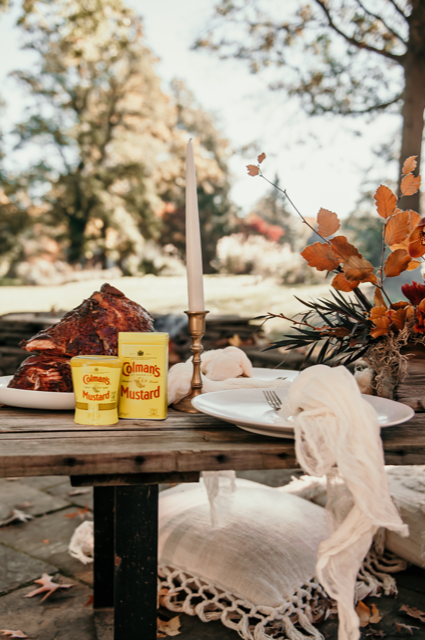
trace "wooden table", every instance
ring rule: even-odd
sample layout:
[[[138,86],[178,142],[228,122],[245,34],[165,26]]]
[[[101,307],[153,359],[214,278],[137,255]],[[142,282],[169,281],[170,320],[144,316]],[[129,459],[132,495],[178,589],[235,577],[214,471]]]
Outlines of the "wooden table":
[[[113,427],[87,427],[75,425],[72,412],[57,413],[2,407],[0,411],[0,477],[59,475],[70,475],[73,486],[94,486],[94,517],[95,539],[94,570],[94,606],[96,611],[114,607],[114,640],[154,640],[156,636],[156,603],[158,484],[164,482],[189,482],[198,480],[200,471],[226,469],[243,470],[297,468],[293,441],[251,434],[219,420],[200,414],[190,415],[170,410],[168,418],[161,422],[134,420],[122,421]],[[425,464],[425,414],[417,414],[408,424],[382,430],[386,464]]]

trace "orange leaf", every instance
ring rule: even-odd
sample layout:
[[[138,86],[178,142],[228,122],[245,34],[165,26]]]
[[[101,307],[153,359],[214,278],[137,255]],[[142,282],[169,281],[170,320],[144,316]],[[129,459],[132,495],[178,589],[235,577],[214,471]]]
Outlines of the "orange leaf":
[[[411,230],[413,230],[418,224],[421,219],[421,216],[416,212],[412,210],[408,210],[409,216],[410,216],[410,220]]]
[[[89,595],[88,599],[84,605],[83,604],[83,608],[87,606],[95,604],[94,603],[94,597],[93,595]]]
[[[389,245],[401,244],[407,237],[410,233],[410,218],[409,213],[405,211],[401,211],[398,215],[391,216],[385,227],[385,242]]]
[[[308,263],[308,265],[316,268],[320,271],[331,271],[337,267],[340,261],[336,258],[332,249],[327,243],[322,243],[318,242],[311,245],[307,246],[301,254]]]
[[[374,305],[377,307],[385,307],[386,309],[386,304],[383,297],[382,291],[378,288],[376,286],[374,293]]]
[[[388,312],[388,316],[397,329],[400,330],[404,328],[406,317],[406,309],[404,308],[399,308],[401,309],[394,310],[390,309]]]
[[[260,164],[265,160],[266,156],[266,155],[264,152],[260,154],[257,159],[259,164]]]
[[[409,255],[413,258],[417,258],[422,256],[425,252],[425,217],[419,220],[419,222],[412,232],[409,237],[409,244],[408,249]]]
[[[408,271],[415,270],[417,267],[422,265],[423,263],[419,261],[413,260],[412,260],[408,263],[406,271],[407,270]]]
[[[343,273],[340,273],[336,275],[331,284],[336,290],[346,292],[350,292],[354,290],[358,285],[360,281],[349,282]]]
[[[248,173],[248,175],[252,176],[256,176],[259,175],[259,167],[255,165],[247,165]]]
[[[412,172],[416,169],[417,164],[416,160],[417,156],[409,156],[405,161],[403,165],[402,171],[403,175],[405,175]]]
[[[319,211],[317,218],[318,228],[318,233],[323,237],[327,238],[333,235],[337,232],[340,227],[340,222],[336,213],[335,213],[323,208],[322,207]]]
[[[401,191],[404,196],[414,195],[419,189],[421,184],[421,176],[414,177],[410,172],[402,179],[400,187]]]
[[[346,236],[338,236],[330,240],[335,256],[342,261],[344,261],[352,256],[356,256],[361,257],[361,254],[359,252],[352,244],[348,243]]]
[[[374,196],[376,203],[377,211],[379,215],[385,219],[392,215],[396,206],[397,200],[396,196],[389,188],[384,185],[380,185],[377,190]]]
[[[360,600],[355,609],[360,621],[360,627],[364,627],[368,625],[369,624],[370,616],[370,610],[368,606],[366,605],[361,601]]]
[[[350,256],[343,264],[343,271],[348,281],[355,282],[353,281],[362,282],[369,282],[376,283],[377,279],[373,271],[374,268],[372,264],[361,256]]]
[[[369,333],[374,339],[390,332],[390,326],[391,322],[389,317],[387,315],[387,310],[385,306],[381,307],[375,307],[371,309],[370,314],[370,318],[373,323],[377,328]]]
[[[372,615],[370,618],[370,622],[374,624],[379,623],[382,618],[383,617],[379,615],[379,611],[375,604],[373,602],[372,607]]]
[[[408,265],[410,261],[410,257],[408,252],[404,249],[398,249],[391,253],[388,257],[386,261],[384,266],[384,270],[385,276],[389,277],[393,277],[397,276],[401,273],[406,270]]]

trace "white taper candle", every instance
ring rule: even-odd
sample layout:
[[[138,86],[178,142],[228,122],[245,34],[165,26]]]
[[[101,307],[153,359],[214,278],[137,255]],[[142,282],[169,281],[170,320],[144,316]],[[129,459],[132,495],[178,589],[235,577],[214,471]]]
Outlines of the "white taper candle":
[[[189,311],[197,312],[205,310],[204,297],[201,239],[197,194],[196,172],[194,160],[193,147],[190,139],[187,146],[186,165],[186,257]]]

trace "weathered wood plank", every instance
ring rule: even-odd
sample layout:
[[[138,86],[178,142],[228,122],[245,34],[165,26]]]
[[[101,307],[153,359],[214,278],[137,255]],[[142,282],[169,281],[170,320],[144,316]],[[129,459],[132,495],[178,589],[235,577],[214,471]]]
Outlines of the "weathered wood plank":
[[[189,430],[146,436],[142,434],[131,437],[89,438],[52,438],[40,440],[35,438],[24,439],[1,437],[0,477],[38,475],[85,475],[198,471],[220,469],[244,469],[293,468],[297,466],[293,442],[248,434],[235,428],[227,433],[225,438],[220,438],[218,433],[208,432],[211,437],[205,436],[200,432]]]
[[[189,415],[171,410],[168,418],[162,422],[140,421],[125,421],[126,427],[121,428],[121,424],[95,430],[91,427],[75,428],[71,414],[32,411],[29,415],[17,409],[9,409],[4,413],[0,413],[0,427],[4,430],[0,435],[0,477],[54,474],[61,475],[84,476],[199,472],[203,470],[232,469],[268,469],[293,468],[297,466],[293,441],[251,434],[232,425],[205,415]],[[381,430],[387,464],[425,464],[425,414],[417,414],[409,423]],[[28,431],[20,431],[14,428],[23,419],[27,421]],[[33,413],[40,427],[34,426]]]
[[[145,420],[127,420],[121,419],[118,424],[109,427],[101,426],[77,425],[73,419],[73,412],[54,412],[38,411],[27,409],[17,409],[3,406],[0,410],[0,433],[19,432],[19,433],[28,432],[34,433],[56,431],[62,432],[83,433],[93,432],[98,433],[120,430],[120,432],[173,429],[194,429],[205,426],[206,424],[224,428],[226,423],[213,417],[202,414],[191,414],[189,421],[186,415],[169,408],[167,419],[161,421]]]

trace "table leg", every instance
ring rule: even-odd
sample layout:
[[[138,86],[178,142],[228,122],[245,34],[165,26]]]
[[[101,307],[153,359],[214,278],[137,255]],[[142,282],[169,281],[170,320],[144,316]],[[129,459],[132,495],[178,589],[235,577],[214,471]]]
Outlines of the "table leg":
[[[96,609],[113,607],[114,603],[114,511],[115,487],[94,487],[94,608]]]
[[[158,514],[158,485],[115,486],[115,570],[114,593],[114,640],[156,640],[157,572]]]

